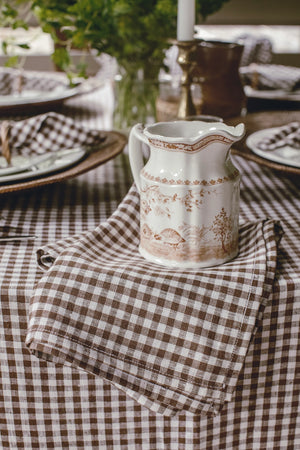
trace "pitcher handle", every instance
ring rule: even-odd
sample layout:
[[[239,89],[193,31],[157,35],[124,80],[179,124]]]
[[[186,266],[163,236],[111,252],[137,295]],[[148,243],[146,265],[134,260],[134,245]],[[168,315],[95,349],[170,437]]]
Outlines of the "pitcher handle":
[[[148,145],[149,145],[147,138],[143,134],[144,125],[140,123],[134,126],[131,130],[129,136],[128,146],[129,150],[129,159],[130,165],[134,180],[136,184],[139,194],[141,190],[140,176],[140,172],[144,166],[143,154],[142,149],[142,141]]]

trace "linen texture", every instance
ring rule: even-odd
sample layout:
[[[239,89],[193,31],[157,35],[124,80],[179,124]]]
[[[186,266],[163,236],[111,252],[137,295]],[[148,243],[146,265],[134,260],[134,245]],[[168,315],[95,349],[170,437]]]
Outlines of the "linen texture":
[[[31,352],[39,358],[76,367],[105,379],[142,405],[159,414],[171,417],[181,411],[211,416],[219,413],[223,405],[231,400],[248,348],[271,292],[276,269],[277,245],[282,230],[275,220],[261,220],[244,224],[240,229],[240,251],[238,257],[229,263],[208,269],[194,270],[171,269],[148,262],[138,253],[139,235],[139,197],[134,185],[113,215],[95,229],[42,248],[38,253],[42,267],[51,266],[38,283],[31,300],[26,344]]]
[[[8,144],[11,156],[15,155],[30,156],[49,153],[82,145],[89,146],[97,146],[105,140],[105,133],[84,127],[77,123],[72,118],[53,112],[42,114],[22,120],[14,121],[5,121],[5,127],[8,127]],[[4,144],[2,141],[2,153],[4,153]]]

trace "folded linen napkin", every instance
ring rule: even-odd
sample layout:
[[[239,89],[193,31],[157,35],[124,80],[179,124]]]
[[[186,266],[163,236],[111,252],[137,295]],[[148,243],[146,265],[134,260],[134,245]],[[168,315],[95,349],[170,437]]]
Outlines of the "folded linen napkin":
[[[259,63],[268,64],[271,62],[273,54],[272,43],[269,38],[262,36],[257,36],[248,33],[244,33],[236,37],[235,41],[244,46],[243,52],[241,57],[240,66],[247,66],[253,63]]]
[[[64,88],[68,87],[67,83],[61,80],[53,79],[53,77],[47,76],[43,74],[43,76],[39,76],[32,73],[27,73],[16,69],[4,68],[2,67],[0,71],[0,95],[6,95],[17,94],[23,91],[31,91],[50,92],[56,89]]]
[[[271,151],[276,149],[287,145],[300,150],[300,122],[292,122],[288,124],[277,128],[274,132],[267,136],[262,139],[257,143],[257,147],[262,150],[267,151]]]
[[[282,90],[290,92],[300,89],[300,68],[288,66],[271,64],[259,64],[253,63],[244,67],[240,67],[240,75],[245,85],[250,85],[253,89],[260,90]]]
[[[49,361],[70,365],[101,377],[126,393],[138,402],[156,413],[171,416],[181,411],[210,415],[218,414],[223,404],[231,399],[253,334],[271,291],[276,268],[277,240],[281,226],[270,219],[243,225],[240,230],[240,253],[236,259],[219,267],[199,270],[170,269],[147,261],[138,253],[139,233],[139,197],[134,184],[114,214],[94,230],[42,248],[38,253],[42,268],[50,267],[38,283],[31,299],[26,344],[33,355]]]
[[[32,156],[42,154],[49,152],[55,152],[60,150],[82,145],[89,146],[98,145],[105,140],[105,135],[97,130],[91,130],[83,127],[77,124],[70,118],[53,112],[49,112],[23,120],[17,121],[2,121],[0,127],[1,153],[9,163],[12,155]]]

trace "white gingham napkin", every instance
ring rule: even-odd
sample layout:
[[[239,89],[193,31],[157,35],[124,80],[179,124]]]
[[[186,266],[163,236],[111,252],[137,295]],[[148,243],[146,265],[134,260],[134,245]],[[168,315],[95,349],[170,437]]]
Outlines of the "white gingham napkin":
[[[15,69],[7,68],[0,68],[0,95],[8,95],[15,94],[19,93],[24,90],[27,91],[31,91],[50,92],[56,89],[64,88],[68,87],[67,83],[63,82],[62,80],[58,80],[50,76],[45,75],[41,76]]]
[[[300,150],[300,122],[292,122],[288,124],[280,127],[257,143],[257,147],[262,150],[266,151],[270,150],[271,151],[284,146],[289,146]]]
[[[262,36],[256,36],[252,34],[245,33],[238,36],[235,40],[239,43],[243,45],[244,47],[240,63],[240,66],[248,66],[252,63],[270,64],[272,57],[273,50],[272,47],[272,43],[269,38]]]
[[[105,135],[97,130],[90,130],[79,125],[70,118],[54,112],[50,112],[19,121],[4,121],[0,122],[1,152],[9,163],[12,155],[32,156],[42,154],[49,152],[55,152],[60,150],[82,145],[89,146],[97,145],[104,141]]]
[[[134,184],[114,214],[92,231],[46,246],[38,251],[39,261],[44,268],[49,267],[36,286],[30,304],[26,344],[32,354],[48,361],[70,365],[94,374],[110,382],[142,405],[159,414],[171,416],[182,410],[196,414],[217,415],[224,403],[231,400],[251,340],[271,292],[276,269],[277,245],[281,230],[279,224],[271,220],[263,220],[243,225],[240,230],[240,254],[235,260],[215,268],[196,270],[171,269],[148,262],[138,253],[139,235],[139,196]]]
[[[250,85],[253,89],[260,90],[282,90],[290,92],[300,89],[300,68],[288,66],[271,64],[259,64],[253,63],[244,67],[240,67],[240,75],[245,85]]]

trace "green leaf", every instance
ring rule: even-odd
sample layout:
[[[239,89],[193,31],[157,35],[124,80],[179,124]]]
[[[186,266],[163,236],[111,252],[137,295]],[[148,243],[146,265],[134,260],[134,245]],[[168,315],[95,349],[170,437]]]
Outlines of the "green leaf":
[[[17,46],[23,49],[29,50],[30,48],[31,47],[27,44],[26,43],[22,44],[16,44]]]
[[[71,48],[80,48],[95,49],[99,52],[105,52],[113,56],[124,66],[134,63],[137,68],[143,68],[146,64],[158,67],[163,66],[165,48],[169,47],[168,40],[176,37],[177,11],[177,0],[4,0],[0,1],[0,25],[13,28],[28,27],[29,23],[24,12],[26,8],[35,15],[43,31],[50,34],[57,47],[53,55],[54,62],[63,70],[70,70],[71,66],[70,52]],[[197,11],[204,18],[218,11],[228,0],[196,0]],[[6,45],[2,43],[2,48],[8,49]],[[81,71],[80,67],[71,70]]]
[[[7,49],[8,45],[7,41],[3,40],[5,41],[2,41],[1,47],[4,54],[7,55]]]
[[[16,67],[18,65],[19,61],[19,56],[15,55],[16,56],[12,56],[8,58],[5,64],[6,67]]]
[[[71,64],[71,59],[69,53],[66,48],[56,48],[52,56],[52,59],[55,64],[60,68],[65,71],[69,71],[68,70]]]

